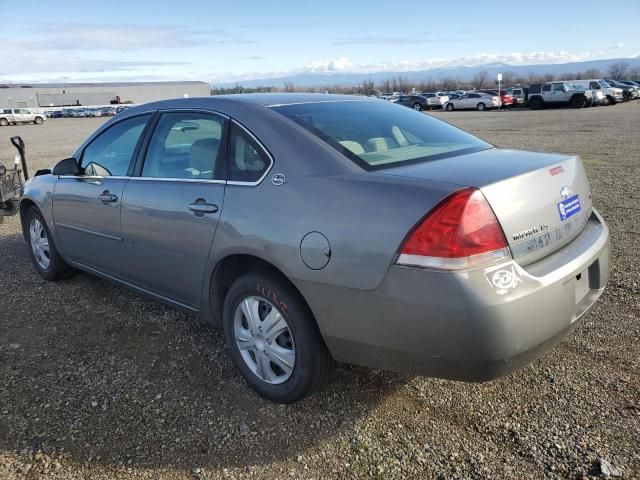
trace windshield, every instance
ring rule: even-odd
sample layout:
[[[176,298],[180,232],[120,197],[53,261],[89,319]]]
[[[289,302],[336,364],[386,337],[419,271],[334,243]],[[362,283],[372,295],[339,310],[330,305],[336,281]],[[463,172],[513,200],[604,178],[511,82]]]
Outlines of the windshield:
[[[609,88],[611,87],[606,81],[602,80],[599,81],[599,82],[602,87],[605,88]]]
[[[464,154],[491,148],[491,145],[446,123],[412,109],[388,103],[364,101],[340,101],[336,102],[297,104],[272,107],[276,111],[297,123],[367,170],[411,162],[416,162]]]

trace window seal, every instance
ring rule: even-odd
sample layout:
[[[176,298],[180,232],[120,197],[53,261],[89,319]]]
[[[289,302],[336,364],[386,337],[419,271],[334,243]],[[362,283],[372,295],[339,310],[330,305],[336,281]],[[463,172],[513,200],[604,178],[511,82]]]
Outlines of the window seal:
[[[230,139],[231,135],[231,129],[229,132],[229,138],[227,155],[227,185],[246,186],[257,186],[264,180],[272,168],[275,162],[273,157],[269,151],[259,139],[249,130],[243,125],[235,119],[231,119],[230,126],[237,126],[254,141],[262,152],[266,155],[270,162],[269,166],[265,170],[261,177],[257,180],[253,182],[240,181],[228,179],[229,176],[231,157],[230,153],[232,148]]]

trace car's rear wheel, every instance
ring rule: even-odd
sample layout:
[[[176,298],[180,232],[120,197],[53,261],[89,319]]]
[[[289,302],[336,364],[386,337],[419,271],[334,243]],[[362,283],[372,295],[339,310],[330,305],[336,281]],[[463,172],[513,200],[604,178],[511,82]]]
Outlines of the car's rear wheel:
[[[450,103],[446,105],[445,110],[448,111],[453,111],[454,109],[454,105]]]
[[[235,280],[227,293],[224,304],[223,320],[226,342],[239,369],[251,387],[262,396],[276,403],[290,403],[298,401],[314,392],[328,376],[333,366],[333,360],[326,347],[310,310],[297,292],[284,280],[271,272],[261,271],[247,274]]]
[[[538,97],[532,97],[534,98],[530,99],[529,104],[530,108],[535,110],[538,109],[542,108],[543,104],[542,100]]]
[[[419,104],[421,103],[416,103],[413,105],[413,109],[417,111],[421,111],[422,109],[421,105]]]
[[[36,117],[34,121],[34,122],[36,125],[40,125],[44,122],[43,121],[42,117]]]
[[[44,219],[39,211],[36,207],[31,207],[25,217],[25,232],[26,238],[29,244],[29,250],[31,258],[36,269],[42,278],[49,281],[55,281],[63,277],[72,271],[71,267],[60,256]]]
[[[484,103],[480,102],[479,104],[478,102],[476,109],[479,111],[484,111],[486,109],[486,105]]]
[[[0,120],[0,126],[8,126],[9,124],[8,120],[3,118],[1,119]]]

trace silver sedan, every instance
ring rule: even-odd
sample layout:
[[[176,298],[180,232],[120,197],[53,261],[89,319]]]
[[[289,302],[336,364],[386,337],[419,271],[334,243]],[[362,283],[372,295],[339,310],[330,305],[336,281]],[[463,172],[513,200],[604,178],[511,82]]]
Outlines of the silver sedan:
[[[484,381],[504,375],[530,362],[571,330],[600,296],[609,278],[608,227],[592,205],[591,189],[579,156],[502,150],[425,114],[374,99],[330,95],[264,94],[172,100],[143,105],[121,112],[99,128],[73,154],[50,170],[39,171],[25,186],[20,208],[23,230],[37,272],[52,282],[78,269],[99,276],[206,319],[224,328],[227,344],[240,372],[258,393],[276,402],[294,402],[310,394],[327,379],[335,361],[467,381]]]

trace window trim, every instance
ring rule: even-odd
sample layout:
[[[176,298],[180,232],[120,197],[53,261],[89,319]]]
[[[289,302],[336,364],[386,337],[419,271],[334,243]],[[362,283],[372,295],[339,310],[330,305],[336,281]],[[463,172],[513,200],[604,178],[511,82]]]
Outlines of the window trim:
[[[231,118],[226,114],[212,110],[193,108],[168,108],[164,109],[156,110],[150,124],[149,131],[145,132],[144,140],[139,151],[132,169],[129,176],[130,180],[155,181],[160,182],[226,184],[228,175],[228,167],[227,163],[228,151],[227,147],[230,129]],[[222,179],[195,179],[172,177],[146,177],[142,176],[143,167],[151,140],[162,115],[173,113],[197,113],[209,115],[223,119],[223,130],[220,144],[219,151],[223,152],[223,158],[220,159],[225,168]]]
[[[273,157],[269,151],[259,139],[249,130],[243,125],[234,119],[231,119],[230,123],[229,136],[227,155],[227,185],[246,186],[257,186],[264,180],[272,168],[275,162]],[[257,145],[260,150],[266,155],[270,162],[269,166],[265,170],[261,177],[257,180],[253,182],[240,181],[228,179],[229,175],[231,158],[230,151],[231,153],[231,143],[230,139],[231,135],[231,130],[234,126],[238,127],[252,139]]]

